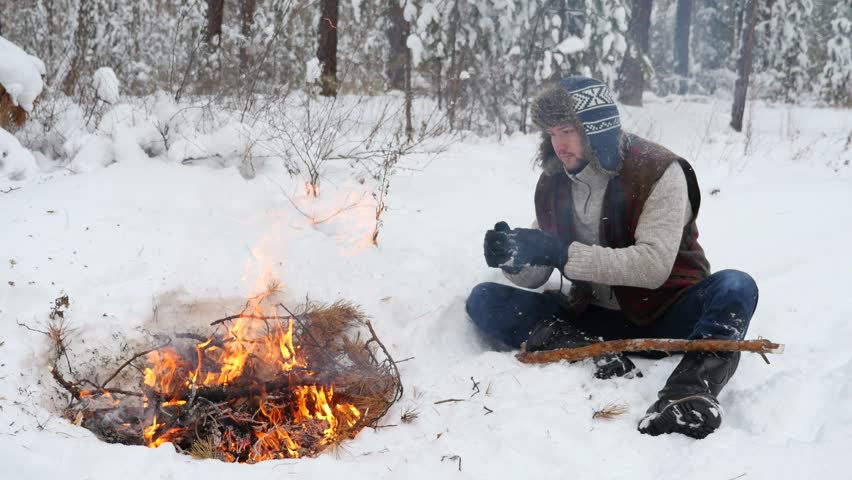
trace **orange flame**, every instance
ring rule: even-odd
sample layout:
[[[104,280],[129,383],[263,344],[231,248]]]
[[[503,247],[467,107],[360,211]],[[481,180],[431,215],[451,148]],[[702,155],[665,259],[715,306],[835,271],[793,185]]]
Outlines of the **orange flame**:
[[[144,383],[148,390],[143,400],[169,414],[169,418],[178,418],[170,412],[191,407],[190,403],[197,388],[235,385],[257,388],[282,379],[287,383],[288,374],[298,367],[299,378],[312,377],[298,345],[294,344],[294,320],[269,322],[261,320],[274,315],[262,311],[261,304],[267,297],[263,294],[252,298],[244,312],[227,330],[224,341],[212,337],[195,345],[194,351],[185,359],[171,346],[150,353],[146,356],[149,366],[144,371]],[[345,437],[363,415],[353,404],[343,402],[335,403],[333,386],[292,386],[287,395],[277,392],[254,399],[258,408],[252,441],[248,444],[231,432],[224,432],[219,447],[222,457],[228,460],[254,462],[277,458],[296,458],[317,453],[317,445],[329,445]],[[156,414],[150,424],[144,428],[143,435],[147,445],[152,448],[181,439],[186,430],[182,427],[165,428],[172,420],[160,423]],[[313,436],[312,445],[301,444],[306,437],[319,434],[319,439]]]
[[[306,195],[316,197],[318,197],[319,193],[319,186],[309,181],[305,181],[305,189]]]

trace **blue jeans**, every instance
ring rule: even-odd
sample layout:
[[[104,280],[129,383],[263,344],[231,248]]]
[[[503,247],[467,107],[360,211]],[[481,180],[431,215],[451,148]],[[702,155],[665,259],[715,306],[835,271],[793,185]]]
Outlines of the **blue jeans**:
[[[572,322],[576,327],[589,335],[601,337],[605,340],[633,338],[661,338],[694,339],[709,338],[739,340],[744,338],[758,301],[758,289],[754,280],[746,273],[735,270],[725,270],[714,273],[690,288],[651,325],[641,327],[630,323],[622,312],[590,305],[581,315],[569,311],[548,295],[490,282],[476,285],[466,302],[467,313],[476,326],[487,336],[516,349],[528,337],[530,332],[541,320],[556,317]]]

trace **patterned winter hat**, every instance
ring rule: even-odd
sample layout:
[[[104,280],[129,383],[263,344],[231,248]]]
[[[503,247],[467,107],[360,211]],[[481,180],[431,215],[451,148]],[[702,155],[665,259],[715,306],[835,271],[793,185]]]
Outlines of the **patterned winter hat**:
[[[588,143],[601,168],[615,173],[620,167],[619,145],[621,134],[621,124],[618,110],[606,85],[595,79],[579,76],[570,76],[544,90],[534,101],[532,111],[532,121],[542,129],[564,124],[582,125]]]

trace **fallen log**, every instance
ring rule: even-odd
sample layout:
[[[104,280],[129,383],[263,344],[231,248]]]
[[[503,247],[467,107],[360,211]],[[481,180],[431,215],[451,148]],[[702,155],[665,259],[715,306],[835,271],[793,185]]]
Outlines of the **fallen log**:
[[[745,351],[758,353],[762,355],[768,353],[783,353],[784,345],[775,343],[765,339],[751,340],[715,340],[651,339],[627,339],[604,341],[582,347],[530,352],[523,351],[515,356],[522,363],[536,364],[556,362],[562,360],[577,361],[606,354],[629,352],[655,351],[670,352],[694,352],[701,351],[708,352]]]

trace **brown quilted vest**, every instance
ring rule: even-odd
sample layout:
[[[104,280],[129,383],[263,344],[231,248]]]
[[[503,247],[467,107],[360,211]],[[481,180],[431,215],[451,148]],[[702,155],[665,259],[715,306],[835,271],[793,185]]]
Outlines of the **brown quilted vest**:
[[[614,293],[622,310],[631,322],[640,326],[652,324],[685,290],[710,275],[709,264],[699,243],[696,219],[700,204],[700,192],[694,170],[687,161],[661,146],[633,135],[625,134],[621,171],[609,181],[604,198],[601,216],[601,232],[600,237],[604,247],[625,248],[635,244],[634,234],[644,205],[654,186],[672,162],[678,162],[684,171],[687,180],[689,200],[693,211],[692,220],[684,228],[680,245],[671,274],[664,284],[656,289],[621,286],[613,286]],[[573,240],[573,206],[570,180],[564,173],[548,174],[542,173],[535,192],[536,217],[540,228],[545,232],[561,240],[566,248]]]

